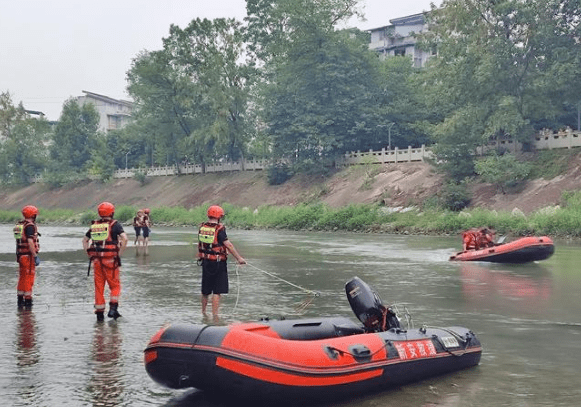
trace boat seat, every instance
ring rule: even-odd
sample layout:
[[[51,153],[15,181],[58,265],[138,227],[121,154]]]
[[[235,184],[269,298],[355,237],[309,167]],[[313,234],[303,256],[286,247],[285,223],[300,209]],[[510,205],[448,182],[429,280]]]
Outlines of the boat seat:
[[[291,340],[312,340],[347,336],[356,334],[360,334],[365,332],[362,326],[355,323],[350,319],[345,317],[332,317],[328,318],[319,318],[296,320],[268,321],[268,324],[281,338]]]

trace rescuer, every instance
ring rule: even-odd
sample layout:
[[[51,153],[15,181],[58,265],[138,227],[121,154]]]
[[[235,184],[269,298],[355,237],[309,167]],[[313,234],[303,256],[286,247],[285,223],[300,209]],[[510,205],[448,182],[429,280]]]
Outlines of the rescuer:
[[[212,313],[215,319],[218,315],[221,294],[228,293],[228,283],[227,260],[228,253],[232,253],[239,264],[246,264],[245,260],[237,251],[234,246],[228,239],[224,225],[220,221],[224,215],[224,210],[219,206],[213,205],[208,208],[207,215],[208,221],[199,225],[198,238],[198,257],[202,266],[202,279],[201,288],[202,296],[201,300],[202,308],[202,313],[206,316],[206,310],[210,294],[213,294],[212,299]]]
[[[16,254],[19,265],[19,278],[17,288],[17,306],[31,307],[33,303],[32,298],[32,291],[35,280],[35,268],[41,263],[38,257],[39,245],[39,235],[36,223],[36,218],[38,214],[38,210],[35,206],[27,205],[22,208],[23,220],[19,221],[15,226],[13,230],[16,241]]]
[[[120,277],[121,256],[127,245],[127,236],[121,224],[113,219],[115,209],[114,205],[108,202],[102,202],[98,207],[98,212],[100,219],[92,221],[91,227],[83,238],[83,247],[89,257],[94,269],[95,300],[94,305],[97,321],[103,321],[106,304],[104,294],[105,282],[110,290],[110,297],[108,317],[116,319],[122,316],[118,311],[119,299],[121,290]]]

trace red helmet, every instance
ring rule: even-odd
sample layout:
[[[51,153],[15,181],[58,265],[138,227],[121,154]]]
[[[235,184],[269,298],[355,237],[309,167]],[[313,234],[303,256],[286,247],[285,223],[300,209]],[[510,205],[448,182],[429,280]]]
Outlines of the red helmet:
[[[150,213],[150,209],[149,208],[145,208],[144,211],[147,215],[148,214]]]
[[[31,218],[37,215],[38,215],[38,211],[37,207],[31,205],[27,205],[22,208],[22,213],[25,218]]]
[[[225,215],[224,211],[220,206],[216,205],[213,205],[208,208],[207,215],[210,218],[220,219]]]
[[[114,213],[115,209],[115,206],[109,202],[102,202],[98,207],[98,212],[99,216],[104,217],[112,217]]]

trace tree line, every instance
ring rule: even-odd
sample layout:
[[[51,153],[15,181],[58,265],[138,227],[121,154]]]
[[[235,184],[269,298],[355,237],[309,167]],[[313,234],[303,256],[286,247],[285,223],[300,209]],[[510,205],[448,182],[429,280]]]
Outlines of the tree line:
[[[181,163],[185,161],[203,165],[216,161],[267,158],[274,163],[269,173],[272,183],[282,182],[295,173],[325,172],[345,151],[377,149],[387,146],[389,133],[392,146],[404,147],[434,144],[438,165],[447,175],[452,189],[477,172],[486,173],[491,165],[512,165],[510,159],[491,159],[476,166],[474,150],[492,139],[510,138],[526,144],[538,129],[577,128],[581,101],[581,2],[566,0],[447,0],[425,14],[428,30],[417,34],[417,47],[436,51],[423,69],[414,68],[409,57],[382,58],[369,49],[369,33],[354,29],[340,29],[346,21],[361,15],[361,0],[246,0],[247,16],[242,22],[234,19],[194,19],[184,28],[172,25],[161,49],[136,54],[127,73],[128,92],[136,104],[133,123],[123,129],[99,134],[97,113],[91,105],[79,106],[74,99],[66,101],[57,125],[28,117],[21,104],[15,106],[8,91],[0,94],[0,174],[4,183],[27,183],[31,176],[41,172],[56,185],[65,181],[70,174],[88,171],[106,180],[127,162],[133,167]]]

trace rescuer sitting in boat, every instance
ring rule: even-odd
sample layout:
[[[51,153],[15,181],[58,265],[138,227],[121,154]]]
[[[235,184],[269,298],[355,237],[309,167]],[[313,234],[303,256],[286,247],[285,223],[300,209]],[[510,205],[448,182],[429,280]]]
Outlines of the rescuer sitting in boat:
[[[484,227],[482,228],[472,228],[462,233],[463,245],[463,251],[474,250],[479,250],[484,248],[489,247],[495,246],[495,233],[493,229],[489,227]]]

